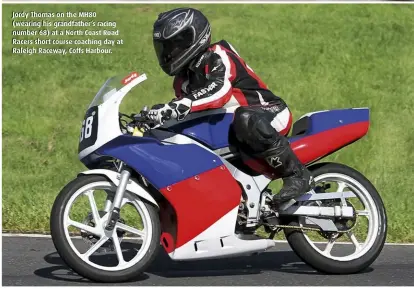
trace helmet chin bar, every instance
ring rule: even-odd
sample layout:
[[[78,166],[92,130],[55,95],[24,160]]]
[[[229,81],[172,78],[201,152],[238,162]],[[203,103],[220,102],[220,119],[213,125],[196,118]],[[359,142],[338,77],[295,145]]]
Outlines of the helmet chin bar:
[[[205,51],[207,47],[200,46],[195,49],[194,48],[199,44],[197,43],[191,47],[192,50],[190,50],[185,53],[180,57],[182,58],[177,59],[174,63],[170,64],[171,68],[170,73],[166,73],[171,76],[176,75],[183,69],[187,67],[199,57],[197,57]],[[179,61],[184,58],[188,59],[185,61]],[[186,55],[186,53],[191,53],[189,56]],[[176,63],[180,64],[175,67]]]

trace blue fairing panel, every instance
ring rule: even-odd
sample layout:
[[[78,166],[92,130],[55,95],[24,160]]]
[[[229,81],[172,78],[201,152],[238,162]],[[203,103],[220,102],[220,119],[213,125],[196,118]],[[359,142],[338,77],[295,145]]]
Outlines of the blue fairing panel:
[[[214,154],[194,144],[168,145],[164,145],[157,140],[152,138],[123,135],[111,141],[99,149],[97,153],[114,157],[124,162],[141,174],[158,189],[160,189],[188,178],[217,167],[223,164],[219,158]]]
[[[183,122],[169,128],[169,130],[185,135],[197,140],[213,150],[223,148],[229,146],[229,129],[234,117],[233,113],[224,113],[222,114],[214,114]],[[369,109],[365,108],[360,108],[358,109],[341,109],[318,112],[311,115],[308,129],[306,135],[315,134],[341,126],[358,122],[369,121]],[[304,136],[296,136],[289,139],[292,142],[303,137]]]
[[[333,129],[343,126],[360,122],[364,122],[369,121],[369,108],[352,108],[350,109],[340,109],[325,111],[317,112],[309,116],[309,125],[305,134],[300,136],[295,136],[288,139],[291,143],[302,138],[306,136],[312,135]]]
[[[185,135],[194,139],[196,139],[212,149],[217,149],[227,147],[229,146],[229,129],[231,124],[233,120],[233,113],[225,113],[221,114],[214,114],[183,122],[173,126],[168,129],[177,133]]]

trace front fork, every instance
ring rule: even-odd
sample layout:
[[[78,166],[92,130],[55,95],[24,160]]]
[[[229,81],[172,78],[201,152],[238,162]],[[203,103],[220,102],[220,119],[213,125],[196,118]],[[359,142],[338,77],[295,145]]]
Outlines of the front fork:
[[[108,212],[108,221],[104,229],[109,232],[113,230],[120,217],[120,210],[127,185],[129,181],[131,174],[128,168],[124,168],[123,164],[122,162],[119,168],[120,176],[120,181],[115,194],[113,201],[111,201],[110,197],[107,198],[105,204],[105,211]]]

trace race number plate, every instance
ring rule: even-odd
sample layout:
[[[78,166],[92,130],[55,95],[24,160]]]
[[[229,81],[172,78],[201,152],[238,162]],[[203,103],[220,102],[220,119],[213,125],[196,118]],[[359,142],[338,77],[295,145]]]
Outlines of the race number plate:
[[[78,152],[80,152],[85,149],[95,144],[96,140],[97,140],[98,126],[98,108],[99,107],[96,106],[89,108],[85,115],[85,117],[82,123],[79,142]]]

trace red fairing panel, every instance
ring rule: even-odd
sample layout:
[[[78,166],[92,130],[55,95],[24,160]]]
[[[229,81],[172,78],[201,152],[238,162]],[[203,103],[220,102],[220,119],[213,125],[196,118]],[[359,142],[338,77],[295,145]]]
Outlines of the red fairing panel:
[[[365,122],[360,122],[343,126],[318,133],[313,135],[307,136],[295,141],[291,145],[291,147],[302,163],[307,164],[331,153],[361,138],[367,133],[369,126],[369,121]]]
[[[224,165],[216,168],[180,182],[160,190],[174,209],[177,218],[176,237],[165,231],[161,237],[166,239],[168,243],[168,248],[163,244],[168,254],[193,239],[208,228],[233,209],[239,205],[242,192],[239,185]],[[170,244],[173,240],[175,244]]]

